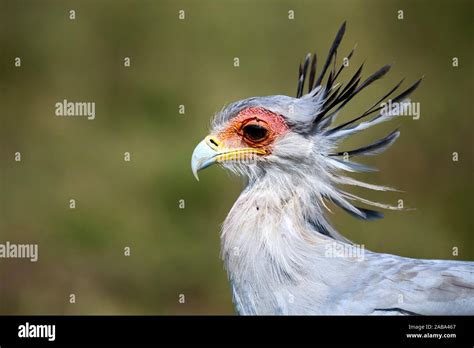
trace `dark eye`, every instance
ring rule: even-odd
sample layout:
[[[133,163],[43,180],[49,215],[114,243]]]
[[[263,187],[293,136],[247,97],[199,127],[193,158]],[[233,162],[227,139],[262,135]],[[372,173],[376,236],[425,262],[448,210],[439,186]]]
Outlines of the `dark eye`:
[[[268,133],[267,129],[261,126],[253,124],[249,125],[246,125],[243,129],[243,135],[248,139],[254,141],[260,141],[266,138]]]

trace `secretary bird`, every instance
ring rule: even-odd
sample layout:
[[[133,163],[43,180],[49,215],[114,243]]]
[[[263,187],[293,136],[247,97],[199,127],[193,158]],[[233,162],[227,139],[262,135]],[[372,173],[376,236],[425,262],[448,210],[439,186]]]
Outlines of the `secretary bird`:
[[[300,67],[296,98],[282,95],[249,98],[229,104],[215,116],[210,134],[198,144],[192,155],[192,170],[197,179],[197,172],[216,163],[246,178],[246,185],[224,222],[221,237],[221,253],[230,281],[236,312],[243,315],[296,314],[340,315],[344,314],[373,315],[457,315],[474,314],[474,262],[414,259],[362,250],[335,230],[326,217],[327,200],[355,217],[366,220],[381,219],[382,213],[353,204],[357,202],[386,209],[400,208],[371,201],[342,190],[340,186],[354,186],[381,191],[394,189],[366,183],[346,176],[343,172],[367,172],[372,168],[352,161],[352,157],[376,155],[389,147],[399,136],[398,130],[369,145],[346,151],[337,150],[339,142],[354,134],[403,114],[411,102],[407,97],[420,85],[421,79],[389,100],[389,111],[380,104],[397,91],[403,80],[359,116],[334,126],[337,115],[356,95],[388,72],[391,66],[385,65],[366,79],[361,79],[362,64],[345,86],[335,82],[347,63],[336,68],[337,50],[345,31],[345,21],[338,32],[320,72],[316,74],[317,56],[308,54]],[[346,62],[353,56],[354,48],[346,57]],[[307,95],[303,92],[307,80]]]

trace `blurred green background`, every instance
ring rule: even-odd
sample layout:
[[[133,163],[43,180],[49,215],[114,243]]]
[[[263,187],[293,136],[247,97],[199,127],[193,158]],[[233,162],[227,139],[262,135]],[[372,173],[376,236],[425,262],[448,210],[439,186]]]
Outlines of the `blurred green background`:
[[[363,145],[400,125],[403,134],[394,146],[383,155],[363,161],[378,166],[379,173],[357,176],[362,179],[402,189],[399,193],[354,192],[376,200],[397,204],[398,198],[415,211],[386,213],[386,219],[370,223],[357,221],[337,211],[332,220],[342,233],[371,250],[413,257],[473,260],[472,195],[473,144],[472,140],[473,50],[472,1],[209,1],[1,1],[1,138],[0,243],[39,243],[39,261],[0,259],[0,314],[233,314],[231,294],[219,255],[219,227],[239,193],[242,183],[216,167],[203,172],[199,183],[191,176],[190,157],[194,146],[207,134],[210,118],[226,103],[253,95],[296,94],[297,65],[307,52],[317,51],[322,61],[342,21],[348,20],[346,35],[339,52],[339,60],[358,42],[350,73],[365,59],[365,76],[387,63],[395,63],[390,74],[356,98],[340,117],[342,121],[363,110],[405,76],[407,86],[424,74],[425,80],[412,98],[421,104],[421,118],[417,122],[407,117],[373,128],[350,142]],[[96,102],[96,119],[56,117],[54,104],[63,100]],[[123,67],[124,57],[131,57],[131,68]],[[22,67],[14,67],[14,57],[21,57]],[[13,161],[17,150],[22,153],[22,162]],[[240,68],[233,67],[233,57],[240,57]],[[459,57],[459,68],[452,67],[452,57]],[[131,162],[122,160],[125,151],[131,152]],[[69,209],[70,198],[76,199],[76,210]],[[178,10],[185,10],[185,20],[178,20]],[[459,162],[452,162],[452,152],[459,152]],[[76,20],[69,20],[70,9],[76,10]],[[70,293],[76,294],[76,304],[69,304]],[[404,20],[397,19],[397,10],[404,10]],[[452,256],[452,247],[459,247],[459,257]],[[185,209],[179,209],[179,199],[185,199]],[[185,115],[179,114],[178,107],[185,104]],[[123,256],[126,247],[131,247],[131,256]],[[288,20],[289,11],[294,10],[295,20]],[[185,295],[185,303],[178,303],[180,293]]]

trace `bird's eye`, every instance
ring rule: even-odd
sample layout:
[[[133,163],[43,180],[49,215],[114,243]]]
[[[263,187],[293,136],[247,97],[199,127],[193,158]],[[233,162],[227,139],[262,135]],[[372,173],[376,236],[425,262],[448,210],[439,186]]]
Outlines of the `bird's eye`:
[[[254,124],[250,124],[243,127],[243,134],[246,139],[253,141],[261,141],[267,138],[268,133],[267,129],[259,125]]]

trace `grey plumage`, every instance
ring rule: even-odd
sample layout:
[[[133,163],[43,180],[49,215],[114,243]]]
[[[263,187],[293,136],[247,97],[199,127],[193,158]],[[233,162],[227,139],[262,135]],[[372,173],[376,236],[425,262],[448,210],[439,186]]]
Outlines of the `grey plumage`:
[[[333,156],[344,156],[346,155],[350,157],[352,156],[369,155],[376,155],[382,152],[392,145],[399,136],[400,133],[397,129],[385,137],[371,144],[355,149],[347,151],[341,151],[337,153],[328,155]]]
[[[371,205],[383,209],[399,210],[398,207],[371,201],[346,191],[342,187],[355,186],[378,191],[387,191],[393,188],[361,182],[344,174],[348,172],[373,171],[368,166],[352,161],[353,157],[379,154],[393,144],[400,134],[398,130],[368,145],[344,151],[338,148],[341,141],[356,133],[399,116],[410,103],[407,98],[420,84],[421,78],[391,100],[400,105],[397,110],[382,110],[380,104],[398,90],[403,80],[385,94],[362,114],[338,125],[334,125],[340,111],[360,92],[386,74],[390,67],[384,66],[366,79],[361,80],[362,64],[345,86],[336,81],[344,66],[336,67],[337,50],[345,31],[345,22],[338,32],[322,69],[317,78],[316,55],[308,55],[299,70],[296,98],[279,95],[264,97],[253,97],[230,104],[217,114],[212,123],[211,135],[201,142],[193,152],[192,165],[194,173],[214,163],[218,163],[229,170],[246,178],[246,186],[226,218],[222,230],[222,256],[231,284],[236,311],[241,314],[422,314],[474,314],[474,266],[472,262],[411,259],[368,251],[351,242],[333,228],[327,217],[329,200],[353,216],[367,220],[382,218],[382,213],[355,204]],[[253,122],[272,131],[271,123],[275,122],[278,131],[269,144],[249,142],[242,136],[246,122]],[[237,123],[249,109],[257,114]],[[252,153],[252,161],[235,156]],[[280,116],[284,121],[285,126],[278,124]],[[303,95],[306,82],[308,93]],[[351,49],[348,58],[355,52]]]

